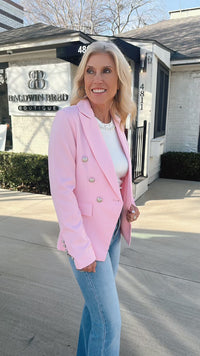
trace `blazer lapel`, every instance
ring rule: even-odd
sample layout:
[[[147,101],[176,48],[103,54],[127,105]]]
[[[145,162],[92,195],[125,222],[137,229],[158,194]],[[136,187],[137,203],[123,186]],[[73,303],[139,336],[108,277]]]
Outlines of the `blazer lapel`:
[[[96,160],[107,179],[117,196],[117,197],[121,199],[121,195],[119,187],[118,181],[112,160],[111,156],[105,143],[97,122],[88,100],[83,100],[85,101],[80,101],[77,105],[79,109],[80,114],[80,118],[83,129],[89,145],[96,159]]]

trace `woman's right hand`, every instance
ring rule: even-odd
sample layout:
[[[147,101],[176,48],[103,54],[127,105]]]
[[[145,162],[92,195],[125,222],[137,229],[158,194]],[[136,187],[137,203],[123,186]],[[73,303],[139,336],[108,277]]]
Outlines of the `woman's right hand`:
[[[94,261],[94,262],[80,270],[82,272],[94,272],[95,274],[96,270],[96,261]]]

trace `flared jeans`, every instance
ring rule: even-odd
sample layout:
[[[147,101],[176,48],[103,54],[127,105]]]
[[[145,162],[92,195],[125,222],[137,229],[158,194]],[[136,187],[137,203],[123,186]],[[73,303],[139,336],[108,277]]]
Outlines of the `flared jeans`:
[[[83,295],[85,302],[82,315],[77,352],[77,356],[119,356],[120,348],[121,318],[118,296],[115,279],[119,263],[120,253],[120,219],[119,219],[112,237],[108,253],[105,262],[97,261],[96,271],[95,273],[83,272],[76,269],[73,259],[69,256],[69,260],[74,274]]]

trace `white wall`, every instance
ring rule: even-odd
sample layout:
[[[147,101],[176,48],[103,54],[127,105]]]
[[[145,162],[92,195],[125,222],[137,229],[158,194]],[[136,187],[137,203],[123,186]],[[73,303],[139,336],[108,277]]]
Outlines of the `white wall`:
[[[146,155],[145,170],[144,174],[148,176],[148,184],[155,180],[159,175],[160,167],[160,155],[164,152],[165,136],[154,138],[154,129],[155,111],[156,97],[157,75],[158,60],[165,64],[170,69],[170,52],[156,44],[152,44],[150,49],[150,44],[146,45],[144,44],[140,44],[143,52],[146,50],[147,56],[147,68],[146,72],[140,73],[140,88],[143,83],[144,87],[143,108],[141,110],[141,98],[139,99],[138,114],[138,126],[143,125],[143,121],[147,119],[147,132]]]
[[[155,139],[154,136],[154,126],[155,114],[156,96],[157,76],[158,60],[159,60],[170,69],[170,53],[167,49],[152,42],[131,41],[129,43],[141,48],[141,53],[146,53],[147,57],[147,67],[145,72],[140,71],[139,86],[138,115],[138,126],[142,126],[145,119],[147,122],[147,129],[146,148],[145,155],[144,174],[147,178],[143,180],[138,180],[137,184],[134,185],[133,189],[135,198],[137,199],[148,189],[148,185],[159,176],[160,166],[160,156],[164,151],[166,135]],[[144,90],[144,97],[140,96]]]
[[[200,7],[196,8],[194,8],[181,10],[173,11],[169,12],[170,16],[170,19],[174,19],[187,17],[194,16],[199,16],[200,14]]]
[[[71,85],[75,70],[75,66],[71,64],[56,58],[56,54],[55,50],[38,52],[33,54],[15,55],[8,56],[9,62],[9,67],[7,71],[8,79],[8,94],[28,94],[32,91],[27,87],[27,82],[26,68],[28,71],[32,68],[47,71],[47,87],[42,90],[32,90],[36,94],[52,92],[55,93],[56,88],[58,88],[58,92],[61,90],[71,94]],[[10,107],[10,111],[12,123],[13,145],[13,152],[22,152],[47,155],[48,151],[49,137],[52,125],[56,112],[42,113],[44,112],[17,112],[17,105],[16,107],[12,104]],[[52,80],[52,75],[55,70],[59,72],[60,69],[60,74],[56,72],[56,87]],[[55,105],[61,106],[69,105],[69,99],[67,103],[59,102]],[[13,72],[16,76],[15,85],[13,85]],[[31,101],[30,103],[21,103],[18,105],[32,105]],[[23,83],[18,87],[17,83]],[[35,102],[36,106],[41,103]],[[19,68],[24,67],[23,71]],[[9,72],[11,76],[9,80]],[[24,76],[26,77],[24,81]],[[51,105],[51,103],[46,105]]]
[[[184,66],[184,68],[176,68],[171,72],[169,104],[167,127],[167,132],[166,151],[197,152],[200,118],[200,65],[198,70],[190,70],[190,67]]]
[[[43,112],[41,107],[43,106],[50,109],[54,106],[61,108],[69,105],[69,97],[71,93],[71,66],[69,62],[62,62],[64,63],[37,64],[22,66],[13,66],[6,69],[7,76],[8,92],[9,114],[13,116],[26,116],[28,112],[21,109],[25,109],[32,108],[28,116],[51,116],[52,112],[46,111]],[[40,112],[35,109],[39,108],[40,106]],[[35,110],[33,110],[34,106]]]
[[[55,116],[49,117],[42,117],[36,116],[37,117],[23,116],[24,117],[17,116],[13,116],[12,119],[13,146],[13,152],[21,152],[37,154],[47,155],[48,151],[49,135],[50,135],[51,127]]]

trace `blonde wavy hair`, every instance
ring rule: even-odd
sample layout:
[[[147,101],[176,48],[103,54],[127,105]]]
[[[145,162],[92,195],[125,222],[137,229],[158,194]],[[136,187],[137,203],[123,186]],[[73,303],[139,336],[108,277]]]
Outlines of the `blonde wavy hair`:
[[[131,119],[134,119],[136,114],[136,106],[132,98],[131,83],[132,81],[130,68],[128,63],[124,56],[117,46],[111,42],[96,41],[89,45],[81,60],[74,79],[74,84],[71,97],[70,104],[75,105],[81,100],[87,97],[85,92],[84,81],[84,75],[86,66],[89,59],[92,54],[101,53],[107,53],[111,55],[115,63],[118,76],[119,89],[118,89],[109,112],[113,118],[115,114],[120,117],[121,123],[124,127],[128,115],[130,115]]]

